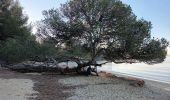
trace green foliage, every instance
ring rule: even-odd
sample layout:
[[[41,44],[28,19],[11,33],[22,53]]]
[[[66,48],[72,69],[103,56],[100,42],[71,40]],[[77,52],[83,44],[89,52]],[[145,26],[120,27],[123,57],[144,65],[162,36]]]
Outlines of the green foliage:
[[[73,48],[68,50],[69,49],[65,49],[61,50],[60,48],[60,51],[56,54],[59,56],[73,57],[77,57],[86,59],[90,59],[90,53],[86,51],[81,49],[82,48],[76,47]]]
[[[53,57],[57,56],[58,51],[57,48],[54,47],[56,46],[48,43],[42,43],[44,44],[39,44],[38,49],[37,47],[35,55],[40,56],[46,57],[45,56]]]
[[[168,46],[168,42],[164,39],[156,40],[151,37],[151,23],[143,19],[138,20],[136,15],[132,11],[131,6],[124,4],[119,0],[71,0],[64,4],[58,9],[53,9],[43,12],[45,19],[41,22],[38,35],[45,39],[52,41],[58,45],[63,45],[69,49],[73,49],[77,44],[86,50],[88,50],[86,54],[90,54],[91,61],[97,57],[102,56],[106,58],[104,59],[110,60],[116,62],[116,60],[121,60],[122,62],[126,62],[130,60],[140,61],[141,62],[145,62],[149,64],[154,63],[158,63],[163,62],[166,56],[166,47]],[[77,53],[75,48],[76,55],[80,55],[84,52]],[[79,49],[82,50],[84,49]]]
[[[22,61],[28,59],[28,57],[34,54],[33,50],[34,52],[34,50],[32,46],[34,41],[25,41],[21,43],[21,42],[15,39],[8,39],[2,46],[1,44],[0,54],[0,58],[3,60],[9,62],[7,63],[12,63]]]
[[[27,23],[28,17],[24,15],[23,16],[22,8],[19,4],[19,2],[12,0],[0,0],[0,5],[1,3],[0,8],[0,41],[4,41],[9,38],[14,38],[20,36],[27,37],[29,35],[30,31],[30,27],[28,27]]]
[[[36,40],[35,36],[31,34],[31,25],[30,27],[27,23],[28,17],[23,14],[22,7],[20,6],[18,1],[10,0],[0,0],[0,60],[6,61],[8,63],[14,63],[19,62],[30,59],[30,57],[39,56],[51,56],[55,55],[56,51],[56,47],[55,49],[54,45],[48,44],[40,44],[35,41]]]
[[[40,57],[44,57],[49,56],[49,57],[56,56],[57,50],[53,45],[49,44],[40,44],[35,41],[30,40],[22,41],[15,39],[8,39],[4,44],[0,46],[0,59],[7,62],[8,63],[13,63],[20,62],[31,59],[31,57],[40,56]]]

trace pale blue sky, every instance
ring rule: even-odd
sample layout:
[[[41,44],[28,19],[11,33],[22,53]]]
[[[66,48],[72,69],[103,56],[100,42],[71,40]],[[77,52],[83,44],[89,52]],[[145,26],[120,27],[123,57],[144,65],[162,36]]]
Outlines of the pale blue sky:
[[[133,11],[138,17],[139,18],[143,18],[147,20],[152,22],[153,26],[152,32],[152,36],[157,38],[164,37],[168,39],[170,42],[170,0],[121,0],[125,3],[128,4],[132,7]],[[69,0],[19,0],[24,8],[26,15],[27,13],[30,19],[28,20],[34,22],[35,22],[43,18],[42,13],[43,10],[47,10],[51,8],[57,8],[61,5],[60,4],[65,2]]]

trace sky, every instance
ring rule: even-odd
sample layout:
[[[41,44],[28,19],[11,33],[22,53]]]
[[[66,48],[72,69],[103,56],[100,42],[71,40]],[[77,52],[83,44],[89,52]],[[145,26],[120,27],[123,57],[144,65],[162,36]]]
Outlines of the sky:
[[[152,25],[152,37],[159,38],[165,37],[169,42],[170,40],[170,4],[170,0],[122,0],[122,2],[131,6],[133,11],[138,18],[138,19],[142,18],[146,20],[151,21]],[[29,22],[35,23],[35,22],[40,20],[43,18],[42,13],[43,10],[47,10],[52,8],[56,8],[60,7],[60,4],[64,3],[70,0],[19,0],[24,9],[24,11],[29,17]]]
[[[48,10],[52,8],[56,8],[60,7],[60,4],[62,4],[68,1],[69,0],[19,0],[21,4],[21,5],[24,9],[24,13],[28,15],[29,17],[29,21],[31,22],[35,22],[41,20],[43,18],[42,13],[43,10]]]

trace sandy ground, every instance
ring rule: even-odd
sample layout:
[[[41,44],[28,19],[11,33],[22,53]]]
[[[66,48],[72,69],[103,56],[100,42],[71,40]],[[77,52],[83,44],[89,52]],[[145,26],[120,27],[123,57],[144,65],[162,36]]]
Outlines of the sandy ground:
[[[63,91],[67,91],[73,88],[68,86],[66,87],[58,82],[58,80],[63,78],[65,76],[61,75],[57,75],[51,74],[53,75],[47,74],[49,75],[33,74],[27,74],[14,72],[4,69],[0,68],[0,100],[67,100],[65,99],[69,97],[69,94],[67,93],[61,92]]]
[[[27,74],[8,71],[9,70],[0,69],[0,100],[170,100],[170,84],[158,83],[159,82],[147,81],[146,79],[146,83],[144,87],[134,87],[130,85],[131,81],[114,78],[107,78],[92,76],[86,77],[88,76],[67,75],[45,74]]]
[[[27,100],[27,99],[32,93],[36,93],[36,91],[34,91],[32,87],[33,87],[33,83],[32,80],[26,79],[0,79],[0,100]],[[32,96],[30,97],[34,98],[36,97]]]
[[[33,90],[34,83],[31,79],[27,78],[26,78],[20,74],[16,74],[5,69],[0,68],[0,100],[28,100],[28,98],[36,98],[36,95],[32,95],[37,93],[37,91]]]

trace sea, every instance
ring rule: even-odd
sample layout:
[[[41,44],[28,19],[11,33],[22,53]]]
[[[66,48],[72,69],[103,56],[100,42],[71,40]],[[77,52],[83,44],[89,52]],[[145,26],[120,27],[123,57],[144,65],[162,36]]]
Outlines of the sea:
[[[167,56],[164,62],[162,63],[151,65],[150,65],[143,63],[127,64],[129,63],[118,64],[112,63],[108,63],[104,65],[100,68],[98,68],[98,71],[104,71],[115,74],[120,75],[132,77],[137,78],[145,79],[155,81],[166,83],[170,84],[170,56]]]

